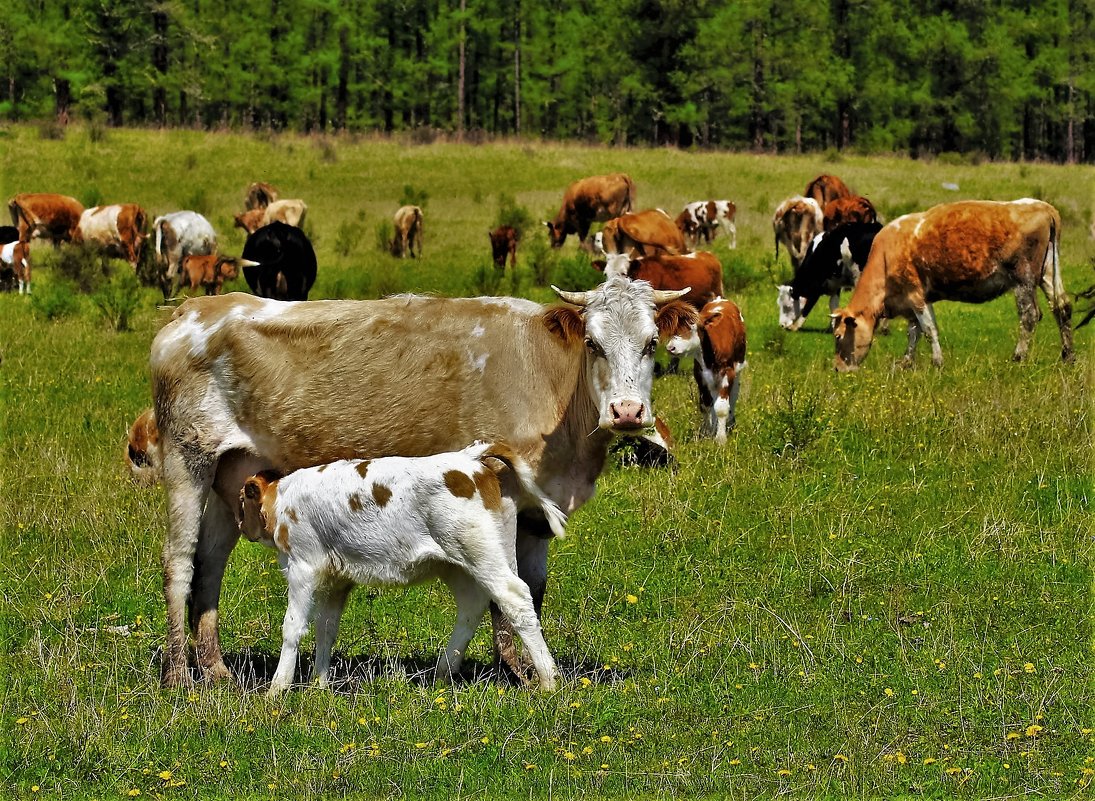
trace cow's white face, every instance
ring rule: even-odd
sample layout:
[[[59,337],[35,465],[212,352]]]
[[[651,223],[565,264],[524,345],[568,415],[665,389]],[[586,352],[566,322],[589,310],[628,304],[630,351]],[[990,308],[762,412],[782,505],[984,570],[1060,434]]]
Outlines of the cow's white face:
[[[631,263],[631,258],[629,254],[624,253],[622,254],[614,253],[612,254],[606,254],[606,260],[604,270],[606,279],[618,276],[627,278],[629,274]],[[600,231],[596,236],[601,236]]]
[[[801,299],[792,295],[792,287],[788,285],[779,285],[777,303],[779,315],[779,324],[783,329],[794,330],[799,326],[802,306]]]

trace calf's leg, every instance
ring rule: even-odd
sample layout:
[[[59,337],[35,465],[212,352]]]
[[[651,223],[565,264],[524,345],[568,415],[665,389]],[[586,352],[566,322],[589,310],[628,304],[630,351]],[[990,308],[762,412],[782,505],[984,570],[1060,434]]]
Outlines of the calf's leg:
[[[314,570],[309,566],[290,560],[287,572],[288,590],[288,603],[283,623],[283,642],[278,664],[266,695],[273,697],[291,688],[299,651],[299,642],[307,630],[312,610],[318,580]]]
[[[311,680],[320,686],[328,686],[332,649],[338,633],[340,622],[348,596],[352,588],[352,583],[338,580],[330,580],[318,590],[316,601],[315,628],[315,655]]]
[[[481,587],[463,569],[453,568],[442,577],[453,593],[457,606],[457,619],[456,624],[444,651],[439,656],[435,669],[435,682],[448,683],[457,675],[464,660],[466,649],[479,625],[490,600],[488,593]]]

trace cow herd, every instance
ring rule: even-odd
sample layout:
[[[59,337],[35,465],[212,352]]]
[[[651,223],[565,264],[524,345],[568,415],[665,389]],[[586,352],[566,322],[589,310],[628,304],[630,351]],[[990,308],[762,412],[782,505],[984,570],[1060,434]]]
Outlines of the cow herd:
[[[281,658],[269,691],[281,692],[292,683],[300,638],[315,613],[317,640],[314,678],[325,683],[338,619],[353,584],[400,584],[440,576],[457,596],[459,620],[436,671],[441,679],[451,676],[489,602],[497,656],[524,678],[528,668],[513,646],[518,633],[542,688],[555,687],[557,670],[537,622],[546,588],[549,540],[562,533],[566,517],[590,498],[613,441],[620,437],[665,441],[651,402],[656,347],[663,342],[672,357],[693,355],[703,434],[724,443],[732,429],[746,355],[745,321],[738,306],[725,296],[722,265],[713,253],[691,249],[722,232],[735,245],[734,204],[723,200],[690,202],[676,218],[659,209],[634,211],[635,184],[626,174],[585,178],[567,188],[559,213],[547,225],[553,247],[576,235],[606,279],[587,293],[553,288],[562,303],[546,307],[516,298],[450,298],[399,296],[378,300],[285,304],[275,298],[305,298],[315,276],[315,253],[297,273],[278,263],[279,254],[302,252],[307,241],[297,227],[274,219],[251,234],[240,262],[256,295],[192,298],[179,306],[151,344],[152,406],[130,430],[129,459],[136,478],[164,483],[170,511],[163,555],[167,629],[161,676],[168,687],[189,683],[188,626],[201,678],[229,678],[218,635],[220,589],[230,553],[241,535],[276,549],[290,584]],[[877,326],[893,315],[909,319],[909,361],[921,334],[929,339],[935,364],[942,364],[932,302],[944,299],[980,302],[1014,290],[1022,329],[1014,358],[1024,358],[1038,314],[1034,287],[1043,287],[1060,327],[1063,359],[1072,358],[1071,310],[1059,276],[1060,215],[1041,200],[956,202],[880,224],[872,204],[832,176],[819,176],[803,193],[780,204],[772,220],[776,238],[790,254],[795,278],[779,290],[780,324],[796,330],[821,295],[829,295],[838,370],[854,369],[865,357]],[[408,205],[396,215],[399,254],[421,254],[421,209]],[[191,251],[176,246],[183,237],[174,225],[156,235],[184,278],[187,259],[219,259],[209,242]],[[492,253],[499,266],[516,257],[516,231],[491,231]],[[271,186],[255,188],[252,214],[277,202]],[[854,288],[848,305],[838,309],[840,290]]]

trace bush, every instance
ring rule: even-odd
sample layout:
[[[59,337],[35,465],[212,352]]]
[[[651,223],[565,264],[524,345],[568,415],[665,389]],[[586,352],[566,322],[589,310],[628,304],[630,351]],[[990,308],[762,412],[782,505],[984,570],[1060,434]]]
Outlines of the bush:
[[[362,236],[362,226],[357,222],[342,221],[339,225],[336,231],[336,235],[334,245],[334,249],[337,255],[344,257],[349,256],[357,247]]]
[[[534,220],[528,209],[518,205],[513,197],[503,193],[498,196],[499,211],[496,218],[495,227],[508,225],[515,229],[519,240],[523,238],[527,232],[531,231],[534,225]]]
[[[65,127],[55,118],[51,118],[40,122],[38,128],[39,138],[43,140],[52,141],[57,141],[64,140],[66,131]]]
[[[777,398],[778,407],[763,418],[761,435],[776,455],[798,458],[814,443],[822,437],[830,423],[821,395],[816,392],[798,393],[793,386]]]
[[[554,270],[552,283],[562,289],[573,291],[584,291],[594,288],[604,280],[604,275],[593,267],[588,259],[583,254],[559,259],[556,269]]]
[[[131,320],[138,307],[140,298],[140,287],[137,277],[126,268],[118,271],[101,289],[91,297],[100,314],[112,330],[118,332],[131,330]]]
[[[497,296],[505,276],[504,271],[500,270],[492,263],[480,262],[472,273],[470,285],[471,295]]]
[[[35,315],[46,320],[57,320],[74,315],[79,311],[80,303],[77,288],[71,282],[59,281],[38,286],[36,293],[31,295],[31,309]]]
[[[424,210],[428,203],[429,194],[427,190],[414,187],[413,185],[408,184],[403,186],[403,193],[400,202],[400,206],[409,205],[413,205],[418,206]]]
[[[547,284],[558,268],[559,260],[559,251],[552,248],[546,238],[542,236],[527,237],[522,249],[525,255],[525,260],[531,271],[536,285],[543,286]]]
[[[387,253],[391,253],[392,244],[394,237],[394,226],[392,222],[388,220],[381,220],[376,227],[376,246],[378,250]]]
[[[750,286],[770,280],[770,276],[768,271],[755,265],[737,251],[731,251],[723,260],[723,281],[726,292],[732,294],[741,292]]]
[[[96,247],[70,244],[65,243],[57,253],[54,267],[59,275],[76,286],[81,292],[93,292],[101,286],[109,275],[109,264],[105,253]]]

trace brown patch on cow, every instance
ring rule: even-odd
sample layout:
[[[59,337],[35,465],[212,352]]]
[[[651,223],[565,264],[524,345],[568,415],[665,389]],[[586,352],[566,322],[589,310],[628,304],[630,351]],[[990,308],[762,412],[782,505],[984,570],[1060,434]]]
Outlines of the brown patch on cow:
[[[478,490],[484,507],[491,511],[501,509],[501,490],[498,478],[494,472],[489,469],[483,469],[475,473],[473,477],[475,486]]]
[[[363,480],[366,476],[370,465],[370,461],[360,461],[355,467],[355,469]]]
[[[443,477],[445,485],[454,496],[471,499],[474,496],[476,488],[475,482],[463,472],[454,470],[450,470],[445,473]]]
[[[393,493],[385,484],[374,483],[372,490],[372,494],[375,502],[379,508],[383,508],[391,498]]]
[[[349,497],[349,507],[352,512],[360,512],[363,508],[363,504],[360,496],[356,493],[352,493]]]
[[[279,549],[286,553],[290,553],[289,540],[289,530],[287,525],[283,523],[278,528],[275,541]]]
[[[581,315],[575,308],[568,306],[557,305],[549,308],[544,312],[542,317],[545,327],[551,333],[564,343],[568,345],[583,341],[585,334],[585,326]]]
[[[295,523],[299,522],[299,518],[295,509],[289,508],[286,512],[287,516],[291,521]]]

